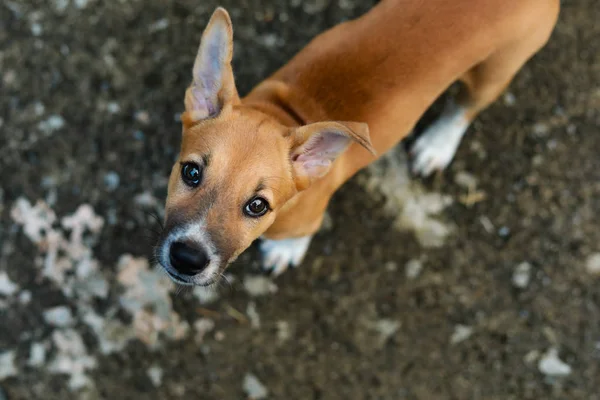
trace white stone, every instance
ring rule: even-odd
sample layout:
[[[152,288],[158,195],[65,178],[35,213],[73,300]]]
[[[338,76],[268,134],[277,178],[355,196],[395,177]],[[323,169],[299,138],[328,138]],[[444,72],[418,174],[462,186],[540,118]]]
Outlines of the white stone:
[[[586,269],[588,273],[595,275],[600,275],[600,253],[594,253],[587,258],[586,265]]]
[[[415,259],[411,259],[413,260],[408,261],[405,266],[405,274],[408,279],[413,279],[417,278],[420,274],[422,270],[423,266],[423,262],[421,260]]]
[[[545,375],[556,377],[568,376],[572,372],[572,368],[558,357],[558,350],[555,348],[550,348],[540,359],[538,363],[538,367],[539,371]]]
[[[45,321],[49,324],[56,327],[65,327],[70,326],[74,324],[74,320],[71,312],[69,308],[65,306],[58,306],[44,311],[43,316]]]
[[[12,282],[5,271],[1,271],[0,274],[0,295],[9,296],[10,296],[17,292],[19,288],[18,285]]]
[[[526,288],[529,284],[531,277],[531,265],[527,262],[523,262],[517,265],[513,273],[512,278],[512,282],[515,287],[522,289]]]
[[[272,280],[265,276],[257,275],[255,276],[245,276],[243,284],[244,288],[249,295],[253,297],[264,296],[264,295],[273,294],[277,292],[278,288]]]
[[[456,344],[461,342],[467,339],[471,336],[473,332],[473,328],[469,326],[458,324],[460,325],[456,325],[453,333],[450,339],[450,343],[452,344]]]
[[[15,365],[16,354],[14,350],[10,350],[12,351],[8,351],[0,353],[0,381],[8,377],[17,375],[17,369]]]
[[[266,387],[260,382],[256,376],[250,373],[247,373],[244,378],[243,385],[243,390],[247,395],[249,399],[256,400],[264,399],[268,396],[268,391]]]
[[[162,385],[162,380],[164,372],[162,368],[158,366],[153,366],[149,368],[148,367],[147,374],[155,388],[156,387],[158,387]]]

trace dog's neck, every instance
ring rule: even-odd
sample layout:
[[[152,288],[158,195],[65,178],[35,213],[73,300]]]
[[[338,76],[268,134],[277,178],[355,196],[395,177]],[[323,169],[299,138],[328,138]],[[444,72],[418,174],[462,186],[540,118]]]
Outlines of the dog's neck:
[[[301,89],[277,80],[269,79],[264,81],[254,88],[241,102],[245,105],[251,107],[275,118],[285,126],[296,127],[315,122],[323,121],[329,119],[323,109],[315,100],[303,93]]]

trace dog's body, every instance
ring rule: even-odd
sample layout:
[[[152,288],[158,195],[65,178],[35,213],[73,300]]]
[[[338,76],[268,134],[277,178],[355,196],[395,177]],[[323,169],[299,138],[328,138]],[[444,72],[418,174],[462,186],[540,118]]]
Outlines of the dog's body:
[[[448,105],[437,122],[427,129],[413,147],[413,172],[425,176],[448,165],[467,127],[478,113],[496,99],[525,62],[545,44],[555,24],[559,7],[559,0],[427,0],[390,0],[382,2],[361,18],[339,25],[317,37],[291,61],[242,99],[238,98],[231,72],[231,24],[224,10],[216,11],[205,33],[194,68],[194,82],[186,94],[186,108],[181,160],[189,153],[194,161],[214,152],[229,152],[220,165],[228,172],[219,178],[234,181],[257,181],[243,172],[248,168],[261,178],[256,191],[270,205],[269,212],[252,226],[210,208],[226,206],[219,202],[219,192],[231,190],[210,183],[211,203],[194,204],[190,199],[201,194],[183,192],[177,183],[181,171],[177,164],[170,179],[167,224],[175,233],[163,240],[161,263],[181,283],[204,284],[260,235],[264,237],[265,266],[280,274],[289,264],[299,264],[313,235],[318,230],[330,197],[347,179],[376,158],[372,153],[383,154],[410,133],[417,121],[438,96],[457,80],[464,83],[456,102]],[[168,247],[180,239],[208,254],[204,268],[182,268],[195,274],[181,273]],[[190,223],[200,208],[203,216],[196,226],[202,233],[193,235]],[[208,163],[199,163],[201,172],[209,171]],[[231,151],[245,155],[232,161]],[[326,121],[356,121],[360,123],[335,123]],[[213,258],[219,260],[216,266],[210,271]]]

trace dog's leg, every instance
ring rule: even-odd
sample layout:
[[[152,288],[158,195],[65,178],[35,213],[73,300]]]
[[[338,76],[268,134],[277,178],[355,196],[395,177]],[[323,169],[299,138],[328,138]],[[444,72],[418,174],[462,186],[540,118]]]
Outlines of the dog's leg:
[[[433,171],[445,169],[451,162],[464,134],[472,121],[480,112],[491,104],[507,87],[514,76],[527,60],[545,44],[554,25],[555,15],[539,26],[529,35],[498,50],[487,59],[469,70],[459,79],[462,85],[456,101],[450,101],[437,121],[425,130],[412,147],[411,154],[413,158],[412,169],[414,174],[422,176],[429,176]]]
[[[281,274],[290,266],[295,267],[301,263],[312,239],[312,235],[302,237],[277,240],[263,239],[260,244],[260,248],[263,257],[262,262],[262,266],[264,270],[269,271],[276,276]]]

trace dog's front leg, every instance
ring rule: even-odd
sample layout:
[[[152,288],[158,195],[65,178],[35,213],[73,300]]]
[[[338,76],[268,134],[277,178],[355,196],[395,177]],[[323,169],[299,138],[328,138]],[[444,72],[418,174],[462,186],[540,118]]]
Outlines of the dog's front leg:
[[[277,276],[286,271],[289,266],[296,267],[301,263],[307,251],[313,235],[308,235],[300,237],[276,240],[263,238],[260,244],[260,250],[262,254],[262,265],[263,269],[270,272],[275,276]]]

